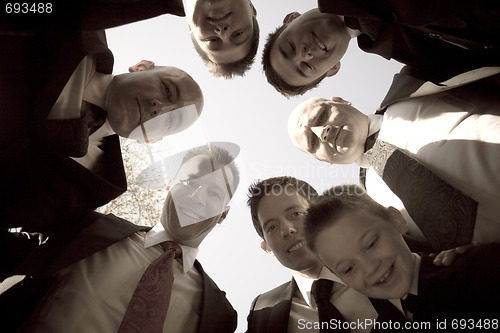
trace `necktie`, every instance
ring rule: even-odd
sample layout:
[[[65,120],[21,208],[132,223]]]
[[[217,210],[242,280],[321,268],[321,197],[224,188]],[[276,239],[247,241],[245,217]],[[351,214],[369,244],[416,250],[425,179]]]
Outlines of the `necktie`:
[[[118,332],[120,333],[131,332],[140,332],[157,333],[162,332],[165,319],[168,310],[174,277],[173,272],[173,262],[174,258],[179,257],[181,253],[179,246],[175,243],[171,241],[160,243],[165,252],[153,262],[151,263],[143,274],[130,301]]]
[[[412,294],[408,294],[406,298],[401,300],[402,307],[407,311],[411,312],[413,315],[418,308],[418,298],[416,295]]]
[[[320,324],[320,333],[334,332],[350,332],[350,329],[339,329],[345,321],[343,317],[334,305],[330,302],[330,298],[334,282],[330,280],[326,279],[317,279],[313,284],[311,290],[313,296],[316,302],[318,309],[318,316]],[[337,328],[333,329],[332,325],[330,325],[332,319],[336,319]]]
[[[372,147],[367,146],[366,157],[371,165],[389,187],[402,201],[409,214],[421,230],[433,248],[437,251],[448,249],[462,245],[471,243],[474,229],[477,210],[477,202],[452,186],[399,148],[386,142],[376,139]]]
[[[386,299],[375,299],[369,298],[370,301],[378,314],[377,321],[381,323],[396,322],[400,323],[402,328],[405,323],[409,321],[401,311],[396,308],[391,302]],[[388,330],[381,329],[377,329],[374,327],[372,327],[371,333],[380,332],[385,332]]]

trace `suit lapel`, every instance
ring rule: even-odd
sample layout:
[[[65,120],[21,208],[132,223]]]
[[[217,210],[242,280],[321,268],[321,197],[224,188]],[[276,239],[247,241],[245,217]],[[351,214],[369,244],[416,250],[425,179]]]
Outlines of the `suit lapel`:
[[[377,110],[382,111],[390,105],[396,102],[412,98],[429,95],[445,91],[451,89],[500,73],[500,67],[483,67],[463,73],[443,82],[436,84],[429,81],[423,81],[415,78],[410,75],[404,73],[404,68],[402,73],[395,74],[393,81],[386,96]]]
[[[285,289],[282,294],[283,300],[276,304],[271,310],[269,321],[269,332],[276,332],[285,333],[287,332],[289,319],[293,295],[298,288],[294,279],[292,279]]]
[[[202,304],[200,319],[199,320],[197,332],[202,333],[214,333],[233,332],[236,330],[237,322],[237,316],[236,312],[226,298],[225,292],[221,291],[215,283],[204,271],[198,260],[193,263],[195,267],[201,275],[203,279]]]
[[[104,31],[93,31],[85,32],[77,31],[61,33],[55,37],[49,34],[41,35],[37,42],[43,50],[49,50],[43,59],[47,60],[39,64],[46,76],[45,80],[39,80],[44,85],[40,85],[31,119],[34,130],[38,129],[37,124],[44,122],[50,111],[75,69],[83,58],[88,55],[95,56],[96,62],[96,71],[111,75],[113,64],[113,56],[111,52],[107,47],[106,39]]]
[[[293,295],[298,288],[293,278],[290,282],[282,285],[265,294],[261,295],[255,300],[248,318],[248,332],[267,333],[285,333],[287,332]]]
[[[111,214],[105,215],[93,213],[95,220],[90,223],[70,241],[53,264],[50,271],[54,272],[93,254],[113,244],[126,238],[136,232],[141,231],[147,231],[151,227],[140,226],[119,218]]]

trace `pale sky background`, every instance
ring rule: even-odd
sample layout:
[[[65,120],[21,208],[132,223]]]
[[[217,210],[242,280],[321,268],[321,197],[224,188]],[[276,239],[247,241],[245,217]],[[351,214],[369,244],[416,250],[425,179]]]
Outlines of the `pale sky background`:
[[[319,191],[344,183],[357,183],[359,168],[355,165],[330,165],[316,160],[295,148],[290,142],[287,131],[287,116],[299,102],[311,97],[324,97],[339,96],[352,102],[353,106],[367,114],[373,113],[382,100],[392,81],[393,75],[401,70],[401,64],[394,61],[388,61],[378,55],[365,53],[359,49],[355,40],[351,41],[349,49],[342,60],[341,71],[335,76],[324,80],[319,87],[301,96],[288,100],[275,91],[267,82],[260,63],[262,48],[269,33],[279,26],[287,13],[294,11],[302,13],[317,6],[317,0],[253,0],[260,27],[260,44],[254,65],[245,77],[228,80],[219,79],[211,76],[193,48],[187,28],[186,18],[168,15],[107,30],[108,44],[115,57],[114,74],[127,72],[128,67],[143,59],[153,60],[157,65],[168,65],[178,67],[189,73],[199,84],[204,94],[205,104],[203,112],[197,123],[181,138],[166,137],[162,144],[184,143],[183,148],[199,145],[203,140],[233,142],[241,147],[240,159],[244,164],[242,168],[246,175],[240,187],[245,193],[250,182],[275,176],[290,175],[307,181]],[[277,260],[260,249],[260,238],[254,229],[244,199],[232,203],[228,217],[210,233],[200,247],[198,258],[207,272],[223,291],[227,291],[227,297],[238,313],[238,332],[245,332],[247,325],[246,319],[252,300],[259,294],[267,291],[291,279],[291,272],[280,264]],[[196,143],[188,143],[187,136],[199,138]],[[146,165],[150,160],[150,156],[144,156]],[[130,221],[137,224],[146,221]],[[120,216],[120,211],[114,211],[116,215]]]

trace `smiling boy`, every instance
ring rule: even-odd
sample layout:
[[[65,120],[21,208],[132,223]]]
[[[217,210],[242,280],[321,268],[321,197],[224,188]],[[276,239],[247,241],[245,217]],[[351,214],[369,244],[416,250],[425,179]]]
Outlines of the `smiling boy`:
[[[496,264],[500,251],[500,244],[495,243],[488,245],[474,247],[459,258],[449,267],[435,267],[430,256],[412,253],[401,236],[407,231],[406,223],[400,212],[392,207],[385,208],[369,197],[363,189],[356,185],[343,185],[327,190],[309,207],[307,217],[304,223],[304,233],[308,247],[315,253],[320,261],[348,285],[371,298],[380,299],[390,299],[391,303],[415,321],[422,321],[469,318],[498,320],[498,315],[489,304],[500,299],[500,289],[497,282],[500,275],[500,270]],[[406,301],[400,301],[408,298],[416,301],[409,306]]]

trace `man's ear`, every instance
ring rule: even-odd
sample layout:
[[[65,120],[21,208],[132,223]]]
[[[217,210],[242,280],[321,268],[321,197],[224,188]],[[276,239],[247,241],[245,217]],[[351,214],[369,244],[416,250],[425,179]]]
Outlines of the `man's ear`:
[[[351,105],[351,102],[347,101],[340,97],[336,96],[332,96],[331,99],[334,102],[338,104],[344,104]]]
[[[257,12],[252,2],[250,1],[249,1],[251,9],[252,9],[253,16],[255,17],[257,16]]]
[[[222,223],[225,218],[226,218],[228,213],[230,209],[230,206],[226,206],[225,210],[224,210],[219,219],[217,223],[220,224]]]
[[[301,15],[301,14],[297,12],[293,12],[288,14],[287,14],[283,20],[283,24],[288,24],[290,23]]]
[[[386,209],[389,214],[391,222],[393,223],[402,235],[406,234],[408,232],[409,228],[406,220],[402,214],[399,210],[391,206]]]
[[[260,245],[261,249],[265,251],[268,254],[274,256],[274,254],[265,241],[261,241]]]
[[[129,68],[129,72],[139,72],[141,71],[153,69],[155,66],[155,65],[152,61],[146,60],[141,60],[140,62],[130,67]]]
[[[327,71],[326,76],[329,77],[333,76],[339,72],[341,65],[340,60],[338,63],[334,65],[331,69]]]

